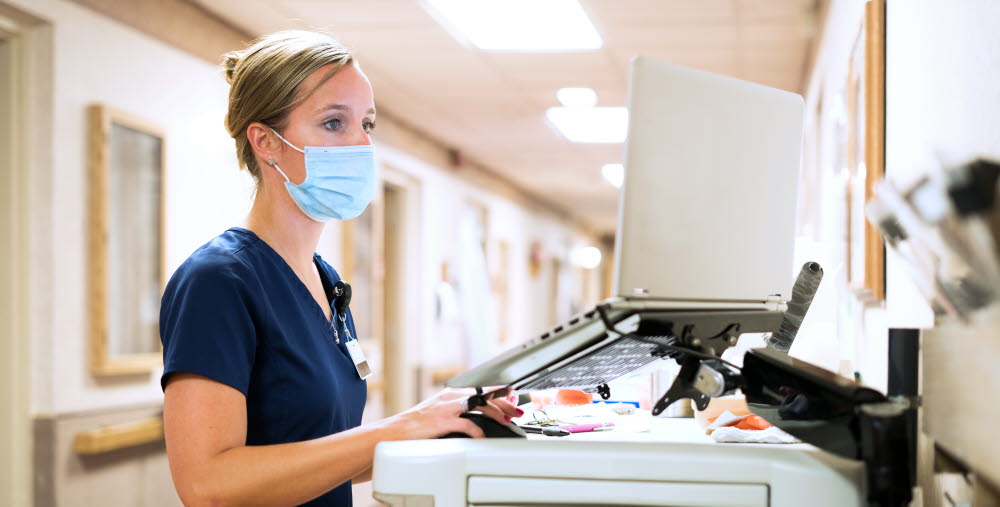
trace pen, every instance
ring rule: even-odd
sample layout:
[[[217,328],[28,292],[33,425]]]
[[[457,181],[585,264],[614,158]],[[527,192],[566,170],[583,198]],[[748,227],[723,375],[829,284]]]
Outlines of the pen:
[[[542,434],[548,436],[568,436],[571,432],[560,427],[548,426],[545,427],[539,426],[522,425],[521,428],[527,433],[531,433]]]

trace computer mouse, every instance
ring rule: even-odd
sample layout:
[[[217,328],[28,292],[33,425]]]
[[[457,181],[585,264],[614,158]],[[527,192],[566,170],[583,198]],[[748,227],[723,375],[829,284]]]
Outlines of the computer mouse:
[[[512,422],[507,424],[502,424],[491,418],[483,414],[476,412],[465,412],[459,417],[469,419],[483,430],[487,438],[526,438],[526,434],[522,429]],[[469,435],[461,432],[451,432],[439,438],[469,438]]]

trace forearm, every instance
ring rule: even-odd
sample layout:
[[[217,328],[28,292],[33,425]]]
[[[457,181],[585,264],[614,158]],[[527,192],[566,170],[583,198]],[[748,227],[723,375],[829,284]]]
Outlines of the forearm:
[[[373,468],[371,467],[364,471],[360,474],[351,479],[352,483],[357,484],[367,482],[372,480],[373,476]]]
[[[215,505],[297,505],[317,497],[347,481],[364,473],[371,468],[375,447],[379,441],[398,438],[391,425],[381,422],[369,426],[357,428],[314,440],[284,444],[261,446],[242,446],[227,450],[205,461],[202,466],[190,471],[188,491],[194,502]]]

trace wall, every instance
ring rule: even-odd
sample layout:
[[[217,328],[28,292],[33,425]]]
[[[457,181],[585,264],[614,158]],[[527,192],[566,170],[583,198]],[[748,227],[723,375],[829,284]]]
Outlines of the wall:
[[[886,19],[886,177],[904,187],[926,173],[940,171],[942,160],[958,160],[978,154],[998,156],[1000,150],[1000,88],[996,84],[1000,69],[1000,38],[996,37],[995,24],[1000,6],[988,0],[949,2],[888,0]],[[934,325],[933,315],[890,250],[886,260],[886,304],[865,304],[852,295],[846,284],[843,249],[844,183],[842,170],[834,166],[835,132],[839,95],[846,84],[850,54],[864,15],[864,0],[831,0],[824,28],[806,90],[806,135],[802,178],[816,190],[802,193],[808,201],[800,203],[799,244],[797,257],[814,256],[826,267],[825,285],[811,309],[793,353],[835,370],[848,360],[867,384],[884,390],[886,385],[887,328],[892,327],[930,328]]]
[[[887,172],[903,188],[923,175],[940,172],[942,161],[960,161],[978,155],[1000,158],[1000,38],[996,26],[1000,16],[1000,3],[988,0],[963,0],[945,3],[921,0],[888,3],[887,58]],[[887,273],[890,299],[890,316],[894,324],[927,327],[934,324],[930,309],[917,298],[917,293],[898,265]]]
[[[922,175],[941,171],[941,160],[961,160],[978,155],[1000,160],[1000,83],[1000,2],[989,0],[963,0],[946,3],[932,0],[888,1],[887,62],[887,169],[899,185],[906,185]],[[997,343],[1000,320],[995,306],[974,316],[968,326],[955,322],[939,322],[936,328],[922,334],[922,428],[933,442],[925,437],[921,443],[922,456],[918,466],[924,505],[998,505],[997,495],[983,490],[1000,485],[1000,448],[990,426],[975,423],[998,417],[997,404],[982,402],[997,398],[997,365],[1000,355]],[[924,304],[889,306],[892,320],[929,325],[932,320]],[[906,297],[908,281],[900,270],[888,271],[889,295],[896,302]],[[967,470],[946,466],[956,457]],[[962,489],[977,489],[974,495],[962,496]],[[941,452],[946,452],[952,457],[942,459]],[[954,480],[946,480],[949,470]],[[944,451],[935,452],[935,444]]]
[[[172,270],[194,245],[208,240],[222,228],[239,220],[248,209],[248,179],[236,171],[232,144],[222,127],[227,89],[212,65],[187,55],[74,4],[53,0],[28,1],[16,0],[12,4],[54,24],[52,62],[53,84],[51,188],[45,188],[38,194],[40,212],[48,218],[47,237],[39,239],[52,263],[32,266],[32,270],[47,271],[48,286],[41,290],[47,298],[33,311],[38,319],[51,321],[33,338],[34,375],[33,412],[37,414],[68,412],[152,401],[160,398],[158,375],[97,382],[87,371],[85,294],[87,275],[85,252],[87,135],[85,109],[89,103],[101,102],[161,125],[166,133],[168,227],[166,231],[168,268]],[[177,76],[186,76],[179,84]]]
[[[791,352],[798,357],[850,377],[859,372],[864,383],[881,390],[886,390],[887,332],[886,310],[880,303],[866,303],[853,294],[848,285],[846,270],[846,221],[845,168],[837,166],[837,122],[843,121],[844,100],[851,54],[864,19],[865,0],[832,0],[829,4],[804,94],[806,104],[805,133],[799,207],[798,238],[796,245],[796,267],[807,260],[817,260],[824,268],[824,280]]]
[[[162,408],[155,405],[66,414],[50,417],[40,417],[35,420],[34,431],[35,448],[33,453],[35,465],[34,484],[34,505],[38,507],[59,506],[131,507],[178,506],[182,504],[173,487],[163,441],[150,443],[95,455],[80,455],[74,451],[74,440],[78,433],[116,424],[127,424],[153,417],[159,417]]]

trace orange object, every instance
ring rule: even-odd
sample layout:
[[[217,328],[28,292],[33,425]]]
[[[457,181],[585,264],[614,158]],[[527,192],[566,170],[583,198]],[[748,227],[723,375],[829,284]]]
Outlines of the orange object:
[[[746,430],[763,430],[772,426],[772,425],[758,415],[750,415],[738,422],[735,426],[736,428]]]
[[[592,395],[578,390],[559,389],[556,395],[556,404],[566,406],[587,405],[591,404],[593,399]]]
[[[750,415],[751,413],[742,394],[713,398],[711,399],[706,409],[702,411],[697,409],[692,401],[692,407],[695,408],[695,420],[703,428],[707,426],[716,418],[727,410],[736,416]]]

